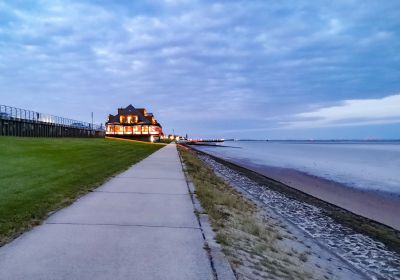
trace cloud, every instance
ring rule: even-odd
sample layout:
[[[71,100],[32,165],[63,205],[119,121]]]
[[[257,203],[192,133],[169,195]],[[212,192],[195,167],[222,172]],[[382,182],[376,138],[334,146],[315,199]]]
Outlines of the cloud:
[[[377,99],[367,99],[345,100],[338,105],[320,108],[313,111],[296,114],[293,121],[285,122],[280,123],[286,128],[314,128],[339,126],[355,126],[366,125],[385,124],[400,123],[400,94],[396,94]]]
[[[366,4],[360,0],[349,1],[339,0],[332,4],[304,1],[289,2],[275,1],[247,1],[239,0],[223,1],[159,0],[135,1],[41,0],[29,4],[22,1],[0,2],[0,95],[3,103],[24,107],[28,104],[35,110],[67,116],[74,112],[73,118],[87,118],[89,107],[94,107],[101,119],[117,107],[132,103],[138,106],[147,106],[157,114],[165,127],[173,125],[177,130],[183,115],[188,124],[182,125],[182,129],[197,130],[190,122],[204,121],[210,127],[207,131],[211,134],[220,130],[213,121],[217,120],[233,131],[253,131],[265,127],[278,127],[284,116],[307,110],[309,104],[335,104],[341,100],[359,100],[400,90],[398,49],[400,41],[397,29],[399,2],[395,0]],[[293,121],[309,121],[309,117],[297,116]],[[387,117],[368,121],[388,121]],[[246,120],[246,125],[239,124],[239,120]],[[351,122],[361,122],[355,117]],[[346,122],[338,119],[335,123]]]

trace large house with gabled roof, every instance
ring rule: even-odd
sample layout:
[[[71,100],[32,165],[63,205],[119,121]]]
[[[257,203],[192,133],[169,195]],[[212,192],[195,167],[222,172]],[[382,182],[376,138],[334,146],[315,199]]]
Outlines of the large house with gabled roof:
[[[150,141],[154,142],[160,139],[163,134],[162,131],[162,127],[157,121],[152,113],[148,113],[145,108],[136,108],[130,105],[125,108],[118,108],[118,114],[114,115],[109,114],[108,120],[106,124],[106,135],[115,137],[128,138]]]

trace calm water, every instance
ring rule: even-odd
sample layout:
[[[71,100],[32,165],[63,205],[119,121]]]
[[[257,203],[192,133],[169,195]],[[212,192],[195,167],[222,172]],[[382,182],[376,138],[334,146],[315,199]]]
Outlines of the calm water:
[[[204,146],[198,147],[198,149],[223,158],[237,161],[244,160],[259,165],[289,168],[297,170],[344,184],[348,186],[366,190],[376,190],[386,192],[391,194],[400,195],[400,142],[381,142],[377,143],[357,142],[352,143],[312,142],[236,141],[229,141],[224,143],[224,145],[234,147],[212,147]]]

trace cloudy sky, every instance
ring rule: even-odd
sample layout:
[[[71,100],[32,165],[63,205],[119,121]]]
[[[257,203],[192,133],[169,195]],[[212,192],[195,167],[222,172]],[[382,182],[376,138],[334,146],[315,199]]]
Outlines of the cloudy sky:
[[[96,123],[104,122],[108,113],[114,113],[118,107],[132,104],[137,107],[146,107],[155,114],[167,132],[171,130],[194,137],[257,138],[281,139],[306,138],[400,138],[400,0],[370,1],[361,0],[309,1],[244,0],[240,1],[150,0],[145,1],[101,0],[0,1],[0,103],[81,120],[90,121],[90,112],[94,111]]]

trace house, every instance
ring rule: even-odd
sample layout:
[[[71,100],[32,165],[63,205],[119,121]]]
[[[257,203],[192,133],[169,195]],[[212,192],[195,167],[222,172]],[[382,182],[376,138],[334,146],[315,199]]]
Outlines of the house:
[[[161,138],[162,134],[162,127],[157,121],[152,113],[148,113],[145,108],[136,108],[130,104],[127,108],[118,108],[118,115],[109,115],[108,120],[106,123],[106,136],[110,136],[117,137],[135,139],[149,141],[153,142],[157,141]]]

